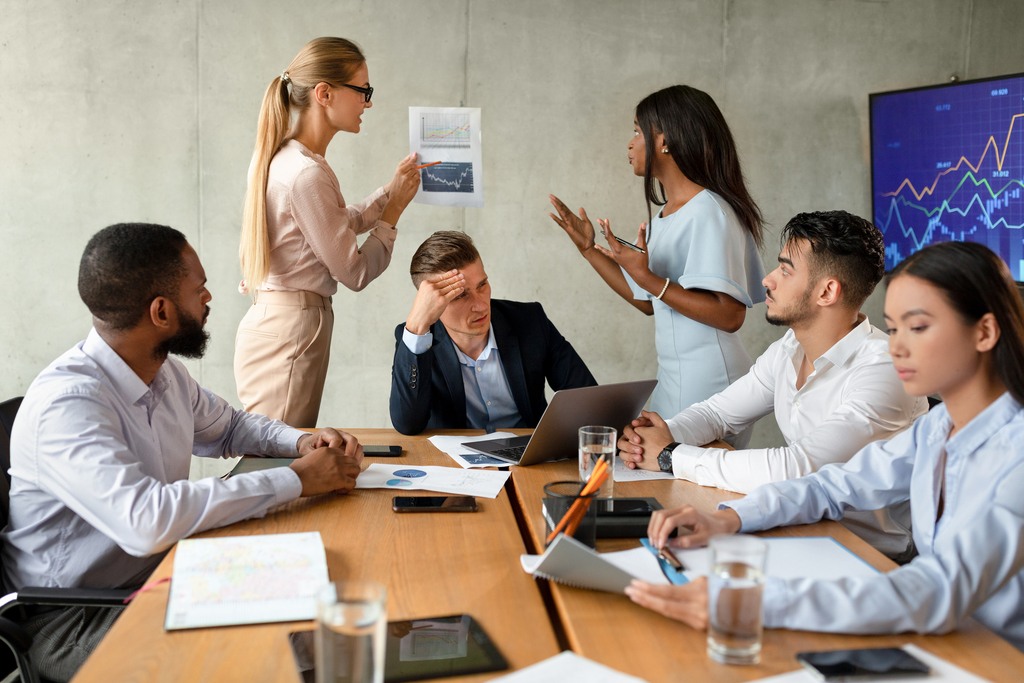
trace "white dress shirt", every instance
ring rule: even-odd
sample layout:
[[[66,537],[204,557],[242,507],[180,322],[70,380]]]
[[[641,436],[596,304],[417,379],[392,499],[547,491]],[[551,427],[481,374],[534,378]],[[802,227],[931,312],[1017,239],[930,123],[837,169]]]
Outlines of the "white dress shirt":
[[[460,363],[466,400],[466,415],[469,426],[475,429],[483,429],[489,433],[505,428],[515,427],[522,419],[512,394],[496,342],[492,324],[486,345],[476,360],[472,359],[453,344],[456,355]],[[403,342],[412,353],[420,355],[432,346],[433,335],[429,331],[422,335],[416,335],[406,328],[403,332]]]
[[[796,388],[797,375],[805,354],[791,329],[757,359],[749,373],[706,401],[691,406],[667,421],[674,439],[683,443],[673,451],[673,473],[678,477],[701,484],[745,493],[763,484],[805,476],[830,463],[844,462],[870,442],[896,435],[927,411],[927,400],[907,395],[893,368],[886,335],[863,316],[859,324],[818,359],[801,389]],[[909,513],[904,506],[895,510],[851,515],[843,523],[891,557],[905,552],[909,541]],[[783,447],[735,450],[697,447],[748,428],[758,419],[773,412],[787,445]]]
[[[268,508],[297,498],[301,492],[301,481],[291,468],[279,468],[223,479],[188,480],[191,456],[224,457],[245,454],[297,456],[297,442],[303,433],[274,420],[238,411],[194,381],[181,362],[172,357],[164,363],[148,387],[93,329],[85,340],[53,362],[32,383],[19,410],[11,441],[11,498],[9,523],[3,533],[3,568],[7,587],[14,589],[25,585],[112,588],[139,585],[155,567],[164,551],[180,539],[199,532],[264,514]]]
[[[876,577],[821,580],[768,578],[764,593],[765,626],[847,633],[948,632],[971,615],[1019,648],[1024,650],[1024,494],[1024,408],[1007,392],[949,439],[952,423],[944,405],[939,405],[898,437],[868,445],[845,464],[827,466],[811,476],[758,488],[744,499],[723,504],[739,513],[744,532],[838,518],[848,509],[868,510],[909,501],[913,514],[913,537],[920,555],[908,564]],[[945,482],[944,512],[936,522],[940,490]]]

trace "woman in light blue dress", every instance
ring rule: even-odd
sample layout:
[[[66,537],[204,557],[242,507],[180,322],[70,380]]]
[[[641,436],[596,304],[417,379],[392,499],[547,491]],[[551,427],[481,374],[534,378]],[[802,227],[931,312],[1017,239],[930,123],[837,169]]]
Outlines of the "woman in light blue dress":
[[[654,315],[659,381],[649,408],[667,417],[716,393],[746,373],[752,363],[737,334],[749,307],[764,301],[763,270],[759,249],[762,239],[762,214],[746,189],[732,135],[718,107],[709,95],[688,86],[676,85],[651,94],[637,104],[634,132],[628,146],[628,158],[635,174],[644,178],[649,224],[641,224],[636,237],[637,250],[618,241],[607,220],[598,219],[609,246],[595,245],[595,230],[584,208],[575,214],[556,196],[549,197],[556,210],[551,218],[566,232],[584,257],[612,289],[646,315]],[[662,206],[653,218],[651,204]]]

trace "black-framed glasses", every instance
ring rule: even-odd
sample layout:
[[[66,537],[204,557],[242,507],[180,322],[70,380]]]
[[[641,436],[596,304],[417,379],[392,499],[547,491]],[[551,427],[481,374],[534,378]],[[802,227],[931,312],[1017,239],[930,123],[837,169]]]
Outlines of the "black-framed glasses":
[[[359,86],[351,84],[341,84],[341,87],[345,87],[360,93],[365,97],[364,101],[368,104],[371,100],[374,90],[372,86]]]

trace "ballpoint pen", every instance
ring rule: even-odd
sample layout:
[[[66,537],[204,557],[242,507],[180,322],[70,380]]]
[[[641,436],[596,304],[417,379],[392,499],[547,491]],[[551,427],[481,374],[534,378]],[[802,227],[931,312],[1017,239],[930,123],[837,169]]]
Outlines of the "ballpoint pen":
[[[658,549],[658,557],[662,559],[670,565],[675,571],[684,571],[685,567],[671,551],[664,547]]]

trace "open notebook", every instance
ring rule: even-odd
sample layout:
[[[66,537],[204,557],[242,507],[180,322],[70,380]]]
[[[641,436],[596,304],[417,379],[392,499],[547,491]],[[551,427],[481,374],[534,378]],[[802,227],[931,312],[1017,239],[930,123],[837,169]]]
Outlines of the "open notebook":
[[[672,551],[685,567],[680,576],[662,563],[648,546],[611,553],[599,553],[570,537],[560,534],[542,555],[521,555],[522,568],[529,574],[577,587],[621,593],[634,577],[653,584],[667,584],[666,570],[671,574],[671,583],[683,583],[694,578],[707,575],[710,570],[710,550],[706,548]],[[832,538],[824,537],[803,537],[799,538],[764,538],[768,545],[765,575],[783,578],[804,578],[825,579],[876,575],[877,571]]]

